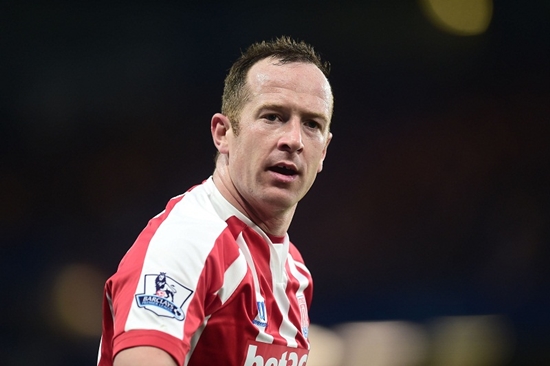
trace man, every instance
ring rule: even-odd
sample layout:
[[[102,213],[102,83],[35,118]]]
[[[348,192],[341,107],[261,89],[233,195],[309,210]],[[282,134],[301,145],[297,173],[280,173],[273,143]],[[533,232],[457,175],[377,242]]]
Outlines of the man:
[[[298,203],[310,188],[322,167],[332,135],[329,130],[333,107],[333,97],[328,79],[328,64],[322,62],[311,46],[283,37],[273,41],[254,44],[235,62],[226,78],[221,113],[216,113],[211,119],[211,133],[218,152],[213,176],[184,194],[171,200],[164,211],[152,219],[122,260],[116,274],[107,281],[105,288],[103,332],[98,361],[99,366],[152,365],[293,365],[306,365],[308,349],[308,314],[312,293],[312,279],[299,252],[289,240],[287,232]]]

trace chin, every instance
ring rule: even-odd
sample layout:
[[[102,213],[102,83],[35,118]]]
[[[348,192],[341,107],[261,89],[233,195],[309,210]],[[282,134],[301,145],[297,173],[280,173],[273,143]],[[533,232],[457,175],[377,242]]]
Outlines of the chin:
[[[277,206],[282,209],[288,209],[292,207],[296,206],[303,196],[303,195],[297,196],[299,195],[293,194],[279,194],[277,195],[272,195],[268,199],[268,200],[273,206]]]

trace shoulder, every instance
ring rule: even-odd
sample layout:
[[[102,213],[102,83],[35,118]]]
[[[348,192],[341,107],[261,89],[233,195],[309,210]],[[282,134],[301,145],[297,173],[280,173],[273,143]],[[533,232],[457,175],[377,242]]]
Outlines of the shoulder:
[[[184,194],[173,198],[169,201],[164,211],[152,220],[158,220],[159,222],[157,235],[162,235],[165,239],[172,238],[179,240],[194,242],[194,239],[201,238],[205,240],[215,240],[223,231],[227,227],[227,223],[218,215],[212,204],[211,197],[202,184],[193,188]]]

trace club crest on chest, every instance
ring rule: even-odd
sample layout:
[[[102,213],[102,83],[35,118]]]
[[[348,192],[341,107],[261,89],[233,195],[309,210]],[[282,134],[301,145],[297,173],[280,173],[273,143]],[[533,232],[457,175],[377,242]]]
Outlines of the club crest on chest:
[[[260,327],[264,327],[264,329],[267,325],[267,315],[266,306],[264,301],[256,301],[258,313],[257,315],[253,321],[254,324]]]

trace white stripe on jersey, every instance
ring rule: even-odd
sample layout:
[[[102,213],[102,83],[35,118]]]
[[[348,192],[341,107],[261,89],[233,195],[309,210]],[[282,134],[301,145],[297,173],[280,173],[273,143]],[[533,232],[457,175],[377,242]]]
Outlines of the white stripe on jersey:
[[[98,365],[101,359],[101,352],[103,348],[103,337],[104,336],[100,337],[100,340],[98,354],[97,359],[97,363]]]
[[[248,268],[246,260],[242,252],[241,252],[239,256],[227,269],[224,274],[224,279],[222,287],[217,293],[222,305],[223,305],[234,292],[241,283],[245,276]]]
[[[290,347],[297,348],[297,343],[295,338],[297,333],[297,329],[290,321],[288,317],[288,313],[290,308],[290,302],[286,294],[285,289],[281,284],[274,284],[274,294],[275,300],[280,310],[283,317],[279,330],[280,335],[287,341],[287,345]]]
[[[270,268],[273,274],[272,280],[273,292],[275,301],[281,312],[283,318],[279,328],[280,335],[286,340],[289,347],[297,347],[297,343],[295,338],[298,330],[290,321],[288,315],[290,307],[290,301],[286,293],[286,290],[288,279],[284,271],[285,263],[289,256],[287,255],[289,243],[288,236],[285,239],[283,244],[270,245]],[[278,277],[274,275],[278,273]]]
[[[310,274],[310,272],[308,268],[302,263],[298,261],[294,261],[293,259],[293,263],[294,263],[296,267],[298,267],[305,272],[309,274]]]

